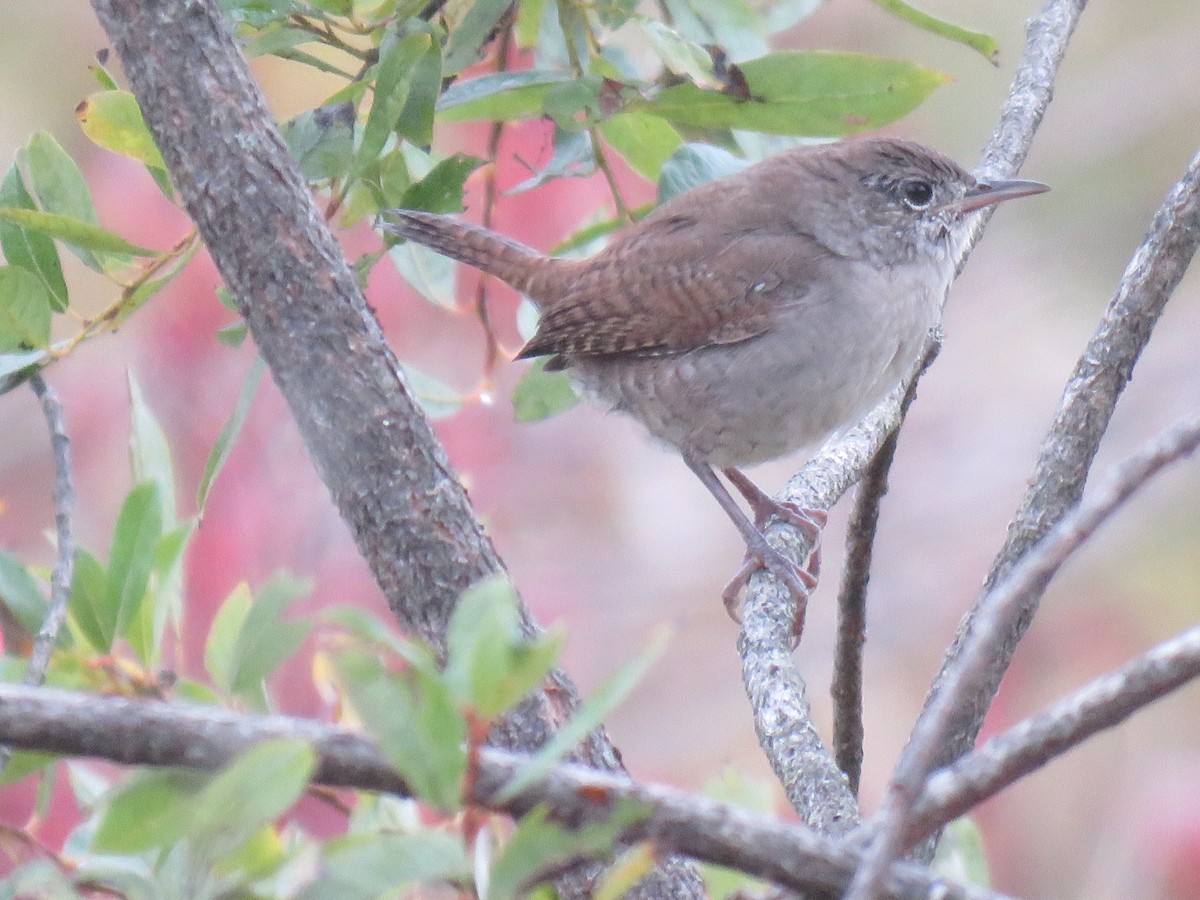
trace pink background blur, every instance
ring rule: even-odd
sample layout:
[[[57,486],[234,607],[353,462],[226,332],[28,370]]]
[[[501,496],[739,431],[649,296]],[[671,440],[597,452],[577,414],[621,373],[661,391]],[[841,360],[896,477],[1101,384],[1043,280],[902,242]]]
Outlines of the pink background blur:
[[[1163,195],[1196,150],[1200,117],[1200,5],[1176,0],[1159,4],[1095,4],[1086,12],[1025,174],[1053,184],[1053,194],[1004,207],[954,290],[945,323],[946,349],[925,382],[902,439],[873,573],[867,667],[865,804],[874,807],[945,648],[1004,534],[1067,376]],[[544,424],[514,425],[508,394],[523,366],[501,366],[495,405],[474,405],[436,427],[519,588],[540,622],[564,622],[570,634],[563,664],[585,691],[637,651],[665,623],[674,635],[652,675],[608,724],[634,775],[696,789],[731,765],[750,777],[770,777],[753,736],[734,648],[736,633],[717,597],[741,558],[739,538],[680,460],[651,446],[631,422],[586,405]],[[1040,897],[1200,897],[1200,690],[1193,685],[1015,787],[978,813],[998,888]],[[78,527],[83,544],[102,554],[129,479],[127,371],[133,373],[166,430],[177,461],[182,512],[188,515],[206,454],[233,406],[253,351],[229,351],[212,336],[233,318],[215,299],[216,273],[204,257],[118,334],[91,341],[48,374],[65,403],[78,481]],[[1200,602],[1200,471],[1186,462],[1158,480],[1056,582],[993,712],[989,730],[1002,728],[1195,621]],[[310,464],[274,385],[263,384],[245,431],[218,483],[187,562],[188,672],[201,672],[200,646],[218,603],[241,578],[257,584],[282,567],[317,582],[304,610],[344,601],[386,611]],[[50,130],[85,167],[103,223],[136,241],[165,249],[187,229],[138,166],[92,147],[77,130],[71,110],[95,87],[86,66],[105,41],[86,3],[47,0],[8,6],[0,16],[0,164],[40,128]],[[943,69],[956,78],[893,132],[937,146],[970,166],[988,136],[1023,41],[1023,21],[1035,5],[927,0],[925,9],[997,35],[1004,55],[999,72],[967,49],[926,35],[866,4],[828,4],[787,35],[787,46],[857,50],[907,58]],[[1173,299],[1115,419],[1096,471],[1101,472],[1200,401],[1200,280],[1193,272]],[[47,437],[30,391],[0,397],[0,545],[28,560],[48,563],[52,473]],[[482,343],[475,318],[440,311],[415,298],[386,262],[377,268],[368,294],[401,357],[470,394],[481,375]],[[539,248],[547,249],[605,202],[602,182],[561,182],[500,201],[495,226]],[[835,510],[825,543],[825,581],[815,595],[800,656],[819,724],[828,735],[832,602],[846,509]],[[283,119],[320,102],[335,86],[289,64],[269,60],[256,65],[276,111]],[[549,128],[528,122],[509,129],[500,153],[501,188],[528,177],[514,157],[543,162],[549,154]],[[288,665],[276,691],[285,712],[318,712],[303,657]],[[64,254],[77,306],[99,310],[113,295]],[[0,791],[0,821],[20,826],[30,813],[29,789]],[[493,291],[494,316],[506,347],[516,348],[512,294]],[[483,126],[443,131],[438,149],[483,151]],[[800,462],[789,460],[756,470],[756,481],[775,491]],[[53,845],[70,822],[61,797],[40,834]],[[375,245],[375,236],[360,228],[345,240],[353,254]],[[649,200],[652,188],[626,177],[627,199]],[[476,282],[464,272],[460,296],[467,302]],[[478,217],[478,175],[468,204]]]

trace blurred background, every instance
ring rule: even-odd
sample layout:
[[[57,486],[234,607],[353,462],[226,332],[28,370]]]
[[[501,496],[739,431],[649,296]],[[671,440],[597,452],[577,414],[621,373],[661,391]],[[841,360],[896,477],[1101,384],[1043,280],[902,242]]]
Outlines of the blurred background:
[[[1188,0],[1153,4],[1093,3],[1084,15],[1024,175],[1053,184],[1053,194],[1003,207],[951,294],[943,354],[926,378],[903,435],[883,516],[871,591],[866,667],[865,808],[874,809],[946,647],[999,547],[1066,379],[1159,204],[1200,143],[1200,6]],[[569,633],[563,664],[585,692],[636,652],[664,625],[672,631],[668,649],[639,690],[608,723],[634,776],[699,789],[730,766],[749,779],[771,778],[754,738],[735,650],[736,629],[719,602],[720,589],[741,561],[741,540],[681,460],[650,445],[633,423],[586,404],[543,424],[515,425],[508,396],[524,364],[504,364],[496,374],[494,404],[471,403],[436,428],[523,596],[541,623],[563,622]],[[1200,898],[1200,688],[1192,685],[1028,779],[977,811],[996,887],[1029,897]],[[78,479],[78,527],[83,545],[103,553],[129,479],[127,373],[137,380],[172,442],[185,514],[212,442],[231,411],[253,354],[218,345],[213,334],[234,318],[213,296],[219,278],[200,256],[177,282],[117,334],[88,342],[48,375],[64,401]],[[1052,587],[990,717],[988,732],[998,731],[1195,621],[1200,601],[1200,470],[1185,462],[1158,480],[1077,558]],[[282,568],[315,580],[304,610],[351,602],[384,614],[386,609],[312,468],[275,387],[266,383],[212,497],[187,562],[187,655],[179,670],[201,673],[200,647],[219,602],[243,578],[255,585]],[[0,16],[0,160],[4,167],[35,130],[48,129],[85,168],[104,224],[138,243],[166,248],[188,229],[140,167],[90,146],[74,122],[73,107],[96,88],[86,67],[106,41],[87,4],[72,0],[9,5]],[[892,18],[868,2],[830,1],[786,35],[779,46],[855,50],[904,58],[942,69],[954,78],[892,132],[933,145],[971,166],[987,140],[1022,47],[1024,21],[1036,4],[924,0],[926,10],[999,38],[1001,67]],[[1172,300],[1120,406],[1095,470],[1100,474],[1200,400],[1200,275],[1192,271]],[[52,469],[47,437],[31,391],[0,397],[0,545],[26,560],[50,563]],[[387,263],[379,265],[367,293],[400,356],[472,396],[482,377],[483,339],[474,315],[437,309],[414,297]],[[560,182],[499,201],[495,226],[545,250],[606,204],[604,185],[594,180]],[[824,580],[814,596],[798,661],[807,677],[816,720],[828,736],[833,607],[847,503],[833,513],[824,543]],[[255,65],[281,119],[320,103],[335,86],[279,60]],[[526,122],[506,130],[498,171],[501,190],[515,185],[550,154],[550,127]],[[276,689],[284,712],[319,713],[304,656],[290,663]],[[505,347],[516,350],[515,296],[492,287],[494,316]],[[486,125],[442,131],[438,149],[485,152]],[[0,821],[21,826],[32,808],[31,789],[0,791]],[[799,457],[752,471],[756,481],[774,492],[803,460]],[[71,824],[60,797],[39,834],[53,846]],[[628,175],[621,182],[634,203],[652,198],[653,188]],[[360,228],[344,238],[355,255],[378,242]],[[74,294],[92,283],[64,257]],[[459,296],[468,306],[476,280],[464,271]],[[101,289],[81,302],[99,309],[113,298]],[[478,175],[467,206],[479,216]]]

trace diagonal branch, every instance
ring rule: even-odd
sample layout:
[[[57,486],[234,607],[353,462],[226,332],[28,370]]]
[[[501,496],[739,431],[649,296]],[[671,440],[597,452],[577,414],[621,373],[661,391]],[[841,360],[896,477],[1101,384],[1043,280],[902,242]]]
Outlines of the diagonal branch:
[[[449,612],[465,588],[502,565],[471,510],[466,494],[415,400],[338,244],[325,225],[297,165],[288,152],[216,0],[92,0],[97,15],[119,53],[128,78],[175,185],[291,410],[310,455],[400,625],[441,648]],[[553,673],[545,690],[497,728],[497,743],[525,750],[542,744],[577,703],[577,692],[561,672]],[[586,740],[580,757],[599,767],[613,769],[621,766],[608,740],[599,729]],[[697,896],[700,886],[694,874],[661,888]],[[524,628],[537,629],[525,612]]]
[[[1174,425],[1122,465],[1086,500],[1062,520],[1010,570],[1008,575],[977,605],[969,635],[947,671],[946,678],[917,723],[910,742],[898,764],[887,796],[873,824],[877,831],[847,897],[857,900],[880,896],[883,879],[892,861],[911,847],[910,817],[928,776],[937,763],[956,716],[991,675],[996,645],[1014,629],[1015,623],[1070,556],[1089,539],[1108,518],[1164,467],[1193,452],[1200,444],[1200,413],[1195,413]]]
[[[1116,670],[1097,679],[1033,717],[988,740],[981,748],[930,776],[910,818],[905,843],[915,843],[1019,779],[1032,772],[1101,731],[1115,727],[1146,706],[1200,676],[1200,625],[1163,643]]]
[[[805,821],[819,828],[820,820],[843,823],[839,831],[852,826],[857,818],[853,797],[836,774],[837,767],[816,734],[809,715],[804,682],[791,659],[792,617],[787,598],[775,589],[767,574],[753,576],[744,609],[744,624],[738,647],[743,659],[743,680],[752,705],[760,741],[785,790]],[[1026,46],[993,136],[977,173],[988,178],[1013,174],[1023,160],[1050,99],[1053,83],[1085,0],[1049,0],[1028,26]],[[893,397],[876,409],[860,426],[827,446],[787,484],[782,498],[806,508],[827,510],[855,483],[901,418],[898,400]],[[771,536],[802,559],[809,549],[784,525],[771,528]],[[976,240],[987,219],[986,211],[979,219],[971,244]],[[805,754],[796,754],[794,744],[802,740]]]
[[[319,756],[314,780],[325,785],[408,795],[408,788],[366,737],[325,724],[281,716],[252,716],[211,708],[0,684],[0,740],[19,747],[107,759],[126,765],[184,766],[209,770],[219,768],[256,742],[287,736],[310,741]],[[624,834],[625,840],[649,840],[669,850],[766,878],[817,899],[838,897],[853,872],[859,854],[805,828],[773,820],[671,788],[636,784],[624,776],[566,764],[510,801],[496,801],[497,794],[528,761],[524,756],[490,748],[482,750],[470,802],[503,813],[519,816],[544,803],[563,821],[583,823],[606,816],[618,801],[635,802],[647,813]],[[888,876],[888,896],[916,900],[936,896],[952,900],[1004,900],[996,893],[946,882],[911,864],[897,864]]]

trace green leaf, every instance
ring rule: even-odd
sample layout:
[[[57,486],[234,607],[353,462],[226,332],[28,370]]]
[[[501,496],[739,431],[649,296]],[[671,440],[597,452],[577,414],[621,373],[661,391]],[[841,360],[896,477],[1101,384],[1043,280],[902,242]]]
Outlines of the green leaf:
[[[251,59],[266,55],[281,54],[282,51],[290,50],[301,45],[314,42],[316,38],[311,32],[302,29],[287,27],[277,24],[261,31],[242,46],[243,53]]]
[[[433,376],[402,363],[401,367],[412,391],[427,416],[432,419],[444,418],[458,411],[462,406],[462,398],[448,385]]]
[[[161,509],[161,522],[164,529],[173,528],[176,520],[175,476],[171,453],[165,434],[153,413],[148,406],[131,370],[127,375],[131,409],[131,464],[134,483],[153,481],[157,486]]]
[[[521,422],[542,421],[575,406],[581,399],[565,372],[545,372],[545,359],[536,359],[521,378],[514,390],[512,399],[516,421]]]
[[[320,181],[344,175],[354,155],[354,107],[350,102],[305,111],[284,125],[283,133],[289,149],[299,164],[306,179],[310,181]]]
[[[135,619],[146,595],[158,541],[162,533],[162,504],[157,483],[145,482],[133,488],[126,498],[118,517],[110,554],[107,584],[107,607],[116,611],[115,635],[124,635],[126,627]]]
[[[309,593],[312,584],[281,574],[275,576],[259,588],[238,635],[233,656],[232,676],[229,682],[230,689],[244,698],[253,698],[266,677],[297,650],[307,636],[310,624],[303,622],[285,622],[281,616],[291,603]]]
[[[33,271],[41,280],[47,292],[51,308],[58,313],[64,311],[68,304],[68,294],[57,249],[52,239],[43,234],[29,230],[4,220],[0,220],[0,247],[8,264]],[[0,188],[0,207],[6,207],[33,210],[37,207],[26,189],[19,170],[14,164],[8,171]]]
[[[523,818],[492,870],[488,893],[488,900],[514,900],[538,881],[565,864],[581,858],[594,859],[611,857],[622,833],[651,813],[646,805],[626,800],[615,805],[607,819],[571,831],[550,820],[545,807],[538,807]]]
[[[24,566],[14,557],[0,549],[0,602],[10,612],[28,633],[35,634],[40,630],[48,604],[36,582]]]
[[[605,141],[641,175],[651,181],[657,181],[666,162],[682,143],[679,133],[667,122],[658,116],[635,112],[624,112],[611,117],[600,124],[599,129]]]
[[[658,199],[660,204],[701,184],[745,169],[748,165],[746,161],[722,148],[706,144],[690,143],[679,147],[663,167],[658,186]]]
[[[625,664],[599,686],[579,707],[565,725],[560,728],[546,744],[533,754],[528,763],[497,795],[497,800],[502,802],[517,796],[524,789],[542,778],[594,728],[600,724],[630,693],[661,654],[666,645],[667,635],[662,633],[636,658]]]
[[[33,751],[14,751],[7,764],[0,773],[0,785],[15,783],[32,774],[56,765],[60,758],[55,754]]]
[[[319,880],[302,894],[303,900],[346,900],[389,896],[403,886],[434,882],[470,882],[471,868],[460,838],[446,832],[422,831],[414,834],[382,833],[344,836],[330,840],[325,847]]]
[[[455,261],[411,241],[390,248],[387,254],[404,280],[425,299],[443,308],[450,309],[458,308],[455,278],[457,267]]]
[[[81,549],[76,555],[69,608],[72,620],[85,640],[100,654],[108,653],[111,649],[116,633],[118,609],[110,600],[107,575],[103,566],[91,553]]]
[[[420,799],[446,812],[456,810],[461,804],[462,782],[466,769],[466,724],[445,681],[441,678],[427,652],[428,663],[396,675],[385,672],[376,656],[358,652],[345,652],[336,657],[335,664],[353,707],[387,759],[399,772]]]
[[[666,88],[651,100],[630,100],[630,109],[647,111],[676,123],[698,127],[742,129],[777,134],[816,136],[845,135],[881,127],[912,111],[938,86],[949,80],[944,74],[906,62],[848,53],[786,51],[767,55],[741,65],[752,99],[739,99],[726,93],[704,90],[688,82]]]
[[[972,48],[994,65],[999,65],[999,46],[996,40],[988,34],[969,30],[935,17],[915,8],[902,0],[873,0],[877,5],[898,17],[918,27]]]
[[[553,154],[551,159],[543,169],[524,181],[510,189],[507,193],[511,195],[523,192],[537,187],[551,179],[565,177],[585,177],[594,173],[596,169],[596,157],[590,132],[586,130],[566,129],[556,127],[553,139]]]
[[[963,883],[986,888],[990,886],[990,874],[981,833],[971,818],[964,816],[951,822],[946,828],[935,855],[932,868],[939,875]]]
[[[37,132],[18,154],[18,164],[27,166],[31,187],[45,213],[95,227],[99,224],[87,183],[74,161],[48,132]],[[84,264],[97,271],[103,271],[103,266],[86,245],[71,244],[71,249]]]
[[[228,459],[234,444],[246,420],[265,367],[261,357],[256,357],[251,367],[229,420],[224,424],[207,458],[197,494],[197,510],[202,514],[214,481]]]
[[[545,99],[553,87],[573,81],[570,73],[550,70],[526,70],[522,71],[495,73],[457,82],[444,92],[436,105],[439,121],[445,122],[478,119],[489,119],[504,121],[541,115]]]
[[[408,187],[402,197],[400,207],[406,209],[417,209],[443,213],[460,212],[463,207],[463,187],[466,179],[486,161],[460,152],[438,162],[428,174]]]
[[[290,809],[307,788],[316,764],[316,753],[307,741],[281,738],[261,742],[242,753],[211,780],[196,799],[195,810],[188,827],[188,833],[203,841],[219,841],[225,847],[235,846],[261,827],[270,823]]]
[[[48,353],[43,350],[36,350],[14,353],[0,353],[0,395],[15,387],[36,370],[38,364],[48,359]]]
[[[131,292],[124,297],[116,320],[118,324],[123,323],[152,297],[168,285],[191,260],[202,245],[201,241],[193,239],[185,250],[164,267],[158,270],[161,274],[157,277],[143,281]]]
[[[649,19],[640,21],[643,32],[655,54],[670,72],[684,77],[702,87],[721,88],[721,83],[714,75],[713,59],[709,52],[697,43],[688,40],[663,23]]]
[[[142,770],[128,778],[115,790],[104,811],[92,840],[92,850],[103,853],[136,854],[173,845],[185,835],[195,812],[196,798],[210,778],[207,773],[180,769]]]
[[[456,75],[469,65],[478,60],[482,46],[491,35],[500,19],[511,4],[510,0],[475,0],[456,27],[452,29],[446,44],[443,67],[446,75]]]
[[[448,650],[445,680],[459,701],[486,719],[493,719],[514,706],[542,682],[553,666],[562,642],[562,634],[554,633],[528,639],[521,631],[517,595],[505,576],[497,574],[476,583],[464,593],[453,611],[447,633]]]
[[[50,297],[41,279],[30,270],[14,266],[0,266],[0,353],[8,353],[37,348],[45,348],[49,343],[51,322]]]
[[[396,131],[414,145],[424,147],[432,143],[435,106],[441,89],[443,76],[442,47],[436,39],[411,67],[410,80],[411,84],[406,102],[395,127]]]
[[[225,599],[218,609],[207,638],[204,651],[205,667],[214,683],[226,692],[232,692],[232,685],[237,672],[237,660],[236,655],[238,638],[243,628],[253,602],[253,597],[247,584],[240,581]]]
[[[363,167],[378,158],[405,108],[411,84],[412,70],[417,60],[430,49],[432,38],[427,34],[412,34],[399,39],[390,29],[381,44],[379,61],[375,69],[374,95],[357,156],[359,168]]]
[[[76,116],[82,130],[94,143],[113,152],[129,157],[149,167],[165,171],[166,165],[147,127],[136,99],[131,93],[124,91],[104,91],[89,96],[76,108]]]
[[[238,321],[219,329],[216,333],[216,337],[219,342],[225,346],[234,349],[239,348],[248,335],[248,326],[244,321]]]
[[[103,228],[74,218],[54,213],[9,207],[0,207],[0,219],[60,239],[78,251],[91,251],[152,257],[159,255],[158,251],[138,246]],[[100,270],[99,263],[91,267]]]

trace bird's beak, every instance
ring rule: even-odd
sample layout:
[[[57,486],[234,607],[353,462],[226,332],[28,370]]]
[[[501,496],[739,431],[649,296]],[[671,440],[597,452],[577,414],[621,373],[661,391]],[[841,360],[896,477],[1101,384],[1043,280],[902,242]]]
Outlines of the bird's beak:
[[[1040,182],[1028,180],[997,180],[988,182],[979,182],[960,199],[946,204],[944,210],[965,214],[1012,199],[1043,193],[1050,190],[1049,186]]]

